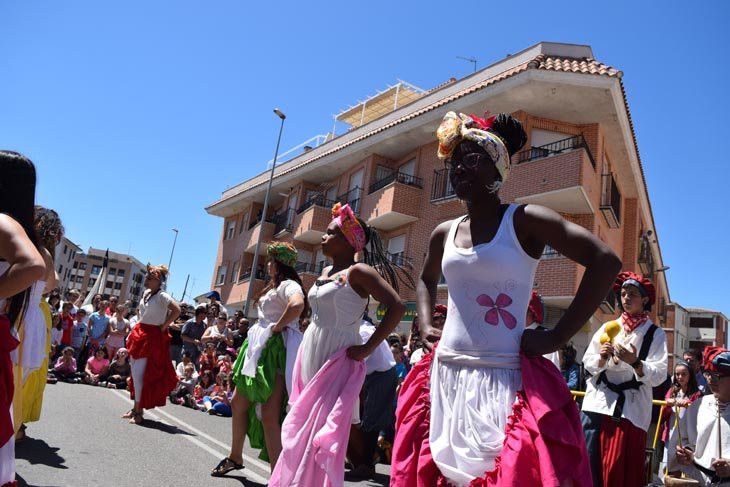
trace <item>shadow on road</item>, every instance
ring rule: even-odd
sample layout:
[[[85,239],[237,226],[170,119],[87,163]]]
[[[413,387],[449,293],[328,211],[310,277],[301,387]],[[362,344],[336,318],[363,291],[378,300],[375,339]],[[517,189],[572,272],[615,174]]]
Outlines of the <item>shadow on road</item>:
[[[266,484],[261,484],[253,481],[243,476],[239,475],[231,475],[229,474],[221,478],[237,480],[241,483],[242,486],[249,487],[266,487]]]
[[[140,426],[146,428],[157,430],[165,433],[178,435],[179,434],[193,436],[192,434],[173,425],[168,424],[153,420],[145,418],[145,419]]]
[[[16,443],[16,459],[23,459],[27,461],[31,464],[40,464],[59,469],[65,469],[69,468],[65,464],[65,459],[58,454],[59,448],[48,445],[44,440],[26,437],[23,441]]]

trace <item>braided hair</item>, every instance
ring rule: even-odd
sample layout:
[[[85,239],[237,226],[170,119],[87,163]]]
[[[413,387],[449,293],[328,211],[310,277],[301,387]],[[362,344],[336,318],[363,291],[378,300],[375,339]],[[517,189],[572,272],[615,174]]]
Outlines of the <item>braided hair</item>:
[[[366,238],[366,245],[362,251],[362,262],[374,268],[382,278],[388,282],[396,292],[399,292],[399,280],[410,289],[415,289],[415,283],[411,275],[400,265],[392,262],[384,248],[383,243],[376,229],[366,224],[361,218],[357,217],[358,222],[364,230]]]

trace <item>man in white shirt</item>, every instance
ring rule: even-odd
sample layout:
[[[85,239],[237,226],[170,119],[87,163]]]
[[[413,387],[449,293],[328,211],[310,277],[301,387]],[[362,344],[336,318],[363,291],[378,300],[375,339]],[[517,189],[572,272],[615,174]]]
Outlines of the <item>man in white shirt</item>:
[[[704,396],[690,406],[686,415],[688,444],[677,447],[677,459],[688,476],[698,481],[703,486],[730,486],[730,406],[730,351],[720,347],[706,347],[704,354],[704,374],[712,394]]]
[[[648,313],[655,298],[654,286],[648,278],[629,272],[622,272],[617,278],[614,289],[619,296],[619,304],[623,312],[619,319],[607,322],[596,332],[583,357],[584,368],[592,376],[588,381],[581,415],[595,487],[639,487],[646,484],[644,470],[646,433],[651,421],[652,407],[652,388],[661,384],[667,378],[667,350],[665,332],[650,321]]]
[[[379,433],[388,429],[393,429],[395,417],[396,392],[398,384],[398,379],[395,367],[396,363],[387,341],[383,341],[378,347],[365,361],[367,373],[360,396],[361,400],[361,424],[352,426],[348,448],[348,456],[351,460],[354,468],[346,476],[347,480],[355,480],[372,479],[375,474],[373,458],[377,446]],[[363,343],[367,342],[377,329],[370,318],[365,315],[361,324],[360,333]]]

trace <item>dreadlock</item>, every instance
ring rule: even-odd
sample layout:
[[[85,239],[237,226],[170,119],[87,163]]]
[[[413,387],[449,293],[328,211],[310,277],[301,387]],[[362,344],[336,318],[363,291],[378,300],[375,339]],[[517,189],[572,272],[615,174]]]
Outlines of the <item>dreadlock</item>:
[[[364,230],[366,237],[366,246],[362,251],[363,257],[362,261],[366,264],[374,268],[393,288],[397,292],[399,292],[399,280],[410,289],[415,289],[415,283],[410,274],[398,264],[392,262],[384,248],[382,241],[377,231],[372,227],[368,225],[361,219],[357,217],[358,222]]]

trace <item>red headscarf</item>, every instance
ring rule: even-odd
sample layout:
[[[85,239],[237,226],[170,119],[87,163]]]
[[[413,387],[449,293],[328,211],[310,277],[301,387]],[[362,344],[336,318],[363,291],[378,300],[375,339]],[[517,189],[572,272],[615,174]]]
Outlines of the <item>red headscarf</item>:
[[[542,299],[540,295],[533,289],[528,307],[528,309],[532,314],[535,322],[542,325],[544,321],[544,307]]]
[[[716,347],[706,346],[703,353],[703,369],[713,372],[720,372],[719,368],[713,363],[713,360],[720,355],[728,351],[728,349],[721,347]]]
[[[447,308],[445,305],[441,304],[436,304],[433,309],[433,316],[439,315],[439,314],[444,316],[444,318],[447,314]]]
[[[629,271],[625,271],[618,274],[613,285],[613,290],[620,299],[620,293],[622,287],[626,281],[635,281],[630,284],[636,285],[639,289],[643,296],[649,297],[648,305],[653,305],[655,301],[656,293],[655,287],[650,279],[642,275]]]

